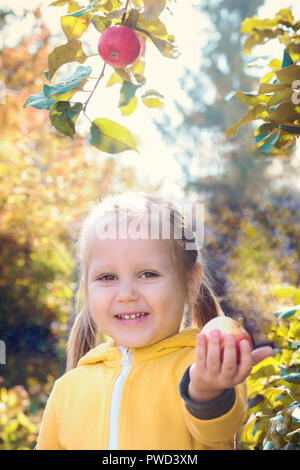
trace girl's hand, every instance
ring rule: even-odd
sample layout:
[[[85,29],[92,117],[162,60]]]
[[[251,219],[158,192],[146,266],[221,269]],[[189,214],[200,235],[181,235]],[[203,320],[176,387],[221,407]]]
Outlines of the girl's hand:
[[[247,340],[240,341],[240,363],[237,365],[236,348],[236,340],[234,334],[226,334],[224,340],[224,352],[223,361],[220,360],[220,332],[218,329],[211,331],[208,340],[205,334],[198,333],[196,344],[196,354],[195,361],[190,368],[190,382],[188,391],[191,399],[200,403],[212,400],[222,393],[226,389],[231,388],[244,381],[250,373],[253,366],[265,358],[273,355],[273,349],[269,346],[261,347],[251,351],[250,346]]]

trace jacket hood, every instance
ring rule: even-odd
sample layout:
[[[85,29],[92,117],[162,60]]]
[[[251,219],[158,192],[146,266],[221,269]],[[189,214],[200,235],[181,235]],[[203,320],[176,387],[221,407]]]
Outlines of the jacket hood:
[[[150,359],[168,354],[184,347],[195,347],[196,337],[200,330],[195,328],[185,328],[175,335],[164,339],[152,345],[140,348],[129,348],[136,360],[140,361]],[[119,360],[121,356],[121,352],[115,340],[111,339],[111,338],[97,346],[81,357],[77,364],[77,367],[85,365],[95,364],[95,363]]]

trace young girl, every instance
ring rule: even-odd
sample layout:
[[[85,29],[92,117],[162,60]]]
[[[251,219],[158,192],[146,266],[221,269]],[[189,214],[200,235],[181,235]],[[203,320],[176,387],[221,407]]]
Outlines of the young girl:
[[[213,317],[224,314],[209,286],[198,249],[187,249],[187,240],[193,240],[192,225],[174,205],[160,198],[144,193],[110,196],[94,207],[85,219],[81,229],[77,247],[81,270],[80,290],[83,289],[83,305],[76,318],[68,340],[67,372],[55,382],[45,409],[37,444],[37,449],[170,450],[234,449],[234,437],[244,423],[247,403],[246,379],[255,363],[272,354],[272,348],[266,347],[251,351],[247,340],[240,343],[241,360],[237,365],[235,339],[233,335],[226,335],[223,362],[220,361],[220,332],[214,329],[208,339],[201,332],[202,326]],[[154,212],[163,216],[159,226],[159,237],[150,236],[149,214]],[[147,237],[129,236],[133,228],[146,222]],[[185,305],[193,315],[192,327],[182,327]],[[162,237],[161,224],[170,223],[170,238]],[[119,234],[125,212],[127,224],[126,237]],[[109,339],[99,344],[99,333],[106,335]],[[113,224],[117,220],[117,237]],[[182,233],[179,239],[174,233]]]

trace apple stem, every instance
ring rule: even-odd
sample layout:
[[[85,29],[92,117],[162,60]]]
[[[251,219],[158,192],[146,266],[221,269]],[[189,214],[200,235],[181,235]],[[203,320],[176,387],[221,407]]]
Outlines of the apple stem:
[[[241,317],[239,317],[238,320],[239,325],[242,327],[243,327],[243,318]]]
[[[122,26],[124,23],[126,18],[127,10],[129,2],[129,0],[126,0],[125,9],[125,11],[122,17],[121,24]]]

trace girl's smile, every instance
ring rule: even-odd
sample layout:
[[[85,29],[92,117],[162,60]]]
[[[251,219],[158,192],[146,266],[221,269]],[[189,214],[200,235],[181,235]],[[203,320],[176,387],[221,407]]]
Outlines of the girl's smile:
[[[172,261],[167,240],[149,239],[96,239],[92,249],[89,276],[89,301],[91,314],[95,322],[104,333],[115,339],[117,343],[130,347],[141,347],[153,344],[178,332],[180,327],[186,296],[185,287],[182,279]]]
[[[145,312],[137,313],[127,312],[129,313],[120,314],[122,315],[119,314],[115,316],[116,320],[125,325],[130,325],[128,326],[139,324],[144,322],[145,320],[149,315],[150,314]]]

